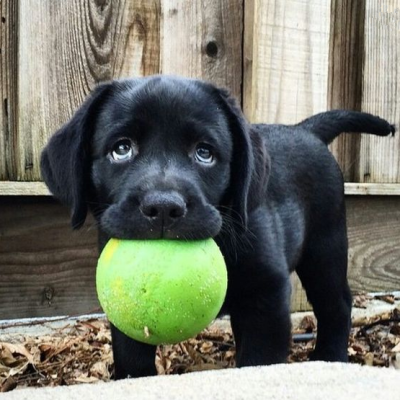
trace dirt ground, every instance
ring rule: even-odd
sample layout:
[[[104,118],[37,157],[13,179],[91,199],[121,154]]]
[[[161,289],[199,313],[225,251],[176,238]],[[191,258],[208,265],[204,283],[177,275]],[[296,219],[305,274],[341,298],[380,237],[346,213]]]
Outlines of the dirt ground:
[[[54,386],[96,382],[100,380],[107,381],[113,378],[113,361],[111,343],[111,336],[108,323],[104,318],[93,318],[71,322],[66,320],[64,326],[53,328],[44,334],[31,334],[27,328],[29,324],[11,324],[20,334],[12,336],[2,334],[5,326],[0,327],[0,391],[5,392],[17,388]],[[400,369],[400,315],[399,298],[395,295],[379,296],[379,301],[393,306],[388,309],[363,316],[353,317],[353,321],[348,350],[350,362],[373,366]],[[156,363],[159,374],[180,374],[195,371],[235,367],[235,347],[229,321],[219,321],[192,339],[176,345],[159,346],[156,358]],[[316,326],[314,317],[309,313],[294,323],[293,340],[288,361],[293,362],[307,361],[315,342]],[[359,295],[354,297],[354,307],[361,310],[377,299],[377,296]]]

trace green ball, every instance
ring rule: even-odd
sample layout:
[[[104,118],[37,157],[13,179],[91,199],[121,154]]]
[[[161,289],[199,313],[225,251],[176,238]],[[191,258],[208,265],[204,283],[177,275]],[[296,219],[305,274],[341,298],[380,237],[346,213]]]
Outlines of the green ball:
[[[110,322],[129,337],[148,344],[173,344],[194,336],[209,325],[217,315],[225,298],[227,287],[227,273],[224,259],[216,243],[211,239],[196,241],[154,240],[127,240],[111,239],[102,251],[98,263],[96,277],[97,292],[100,303]]]

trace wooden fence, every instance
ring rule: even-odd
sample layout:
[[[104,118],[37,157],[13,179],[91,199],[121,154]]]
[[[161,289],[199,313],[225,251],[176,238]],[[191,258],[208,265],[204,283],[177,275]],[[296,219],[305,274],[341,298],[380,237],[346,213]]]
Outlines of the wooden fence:
[[[237,97],[250,121],[294,123],[314,113],[333,108],[346,108],[371,112],[400,125],[400,0],[67,0],[0,0],[0,88],[1,96],[0,121],[0,317],[37,316],[89,311],[97,306],[94,284],[94,267],[96,260],[95,227],[89,223],[82,232],[69,232],[68,211],[49,198],[47,188],[40,182],[39,155],[49,136],[66,121],[98,82],[114,78],[162,73],[204,78],[229,89]],[[349,276],[353,290],[391,290],[400,288],[400,137],[381,138],[364,135],[343,135],[330,146],[340,165],[346,180],[350,241]],[[305,307],[301,290],[295,290],[294,308]]]

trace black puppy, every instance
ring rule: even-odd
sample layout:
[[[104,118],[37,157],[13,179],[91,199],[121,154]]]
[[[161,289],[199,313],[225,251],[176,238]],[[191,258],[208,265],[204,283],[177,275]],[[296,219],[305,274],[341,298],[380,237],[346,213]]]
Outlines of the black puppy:
[[[298,273],[318,320],[318,336],[313,359],[346,362],[351,308],[351,296],[347,281],[347,241],[343,181],[341,171],[326,145],[342,132],[366,132],[383,136],[394,133],[394,127],[380,118],[364,113],[348,111],[332,111],[316,115],[296,125],[251,125],[246,122],[240,110],[226,92],[202,81],[170,77],[155,76],[146,78],[116,81],[100,85],[76,113],[73,118],[54,135],[43,152],[41,163],[43,177],[53,194],[72,209],[72,225],[78,229],[84,222],[89,209],[98,221],[100,251],[111,237],[130,239],[198,239],[214,237],[226,259],[228,271],[228,290],[222,313],[230,313],[236,344],[238,366],[260,365],[285,362],[290,341],[290,319],[289,308],[290,286],[289,274],[294,270]],[[116,379],[157,374],[154,363],[156,347],[134,341],[112,326]]]

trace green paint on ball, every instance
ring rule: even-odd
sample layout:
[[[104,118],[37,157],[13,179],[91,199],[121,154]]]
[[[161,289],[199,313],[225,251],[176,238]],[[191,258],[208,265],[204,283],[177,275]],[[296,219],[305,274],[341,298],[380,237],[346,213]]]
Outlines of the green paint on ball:
[[[224,259],[216,243],[211,239],[199,241],[145,240],[128,240],[110,239],[103,251],[98,262],[96,277],[97,292],[100,303],[110,322],[129,337],[148,344],[173,344],[194,336],[209,325],[217,315],[223,303],[227,288],[227,273]]]

